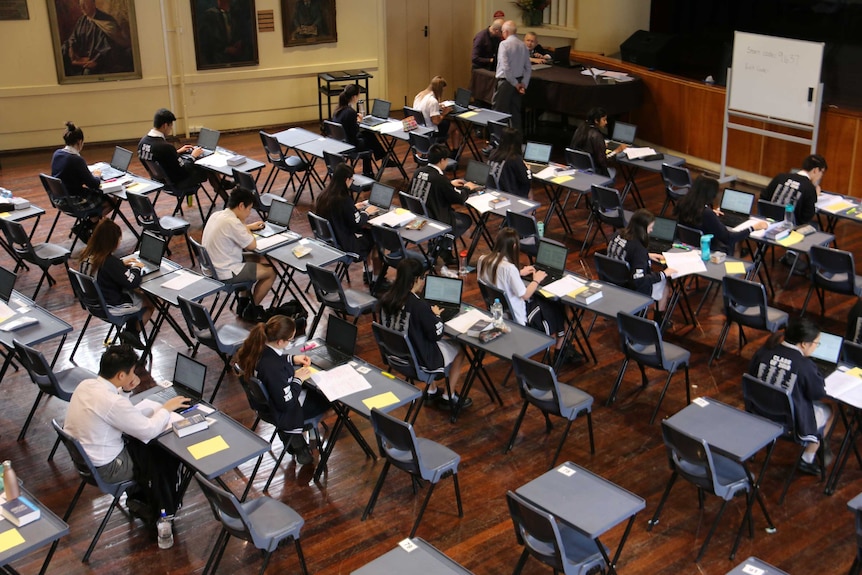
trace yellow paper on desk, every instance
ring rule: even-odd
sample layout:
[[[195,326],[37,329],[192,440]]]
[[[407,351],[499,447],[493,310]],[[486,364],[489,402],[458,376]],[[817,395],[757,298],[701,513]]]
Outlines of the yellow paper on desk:
[[[746,274],[745,266],[743,262],[729,262],[725,261],[725,268],[726,274]]]
[[[13,528],[2,533],[0,533],[0,553],[4,552],[25,542],[23,536],[19,533],[17,529]]]
[[[398,402],[397,396],[392,391],[388,391],[363,400],[363,402],[368,409],[379,408],[377,409],[383,408]]]
[[[129,191],[134,192],[141,188],[145,187],[143,183],[141,182],[135,182],[135,183],[126,187],[126,191]]]
[[[10,214],[10,212],[4,212],[0,213],[0,218],[8,218]]]
[[[555,296],[554,294],[549,291],[542,288],[538,290],[540,294],[547,298],[554,298]]]
[[[551,179],[551,183],[552,182],[556,184],[560,184],[564,183],[573,179],[573,177],[568,175],[563,175],[565,176],[558,176]]]
[[[458,116],[460,118],[469,118],[474,116],[478,113],[475,111],[469,111],[463,113]]]
[[[778,241],[779,244],[786,247],[793,245],[801,241],[805,236],[796,231],[791,231],[791,233],[786,237]]]
[[[197,460],[224,450],[230,448],[221,435],[209,439],[190,446],[187,448],[190,454]]]
[[[568,296],[572,298],[574,298],[580,293],[588,289],[586,285],[577,288],[569,292]]]
[[[862,378],[862,368],[856,367],[855,367],[845,372],[849,375],[850,375],[854,376],[858,378]]]

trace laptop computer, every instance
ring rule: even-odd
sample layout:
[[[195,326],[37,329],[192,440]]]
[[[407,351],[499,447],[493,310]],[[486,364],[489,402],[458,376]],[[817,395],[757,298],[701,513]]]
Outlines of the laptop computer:
[[[325,344],[304,352],[311,360],[312,365],[321,370],[327,370],[352,361],[355,350],[358,328],[353,324],[334,315],[329,315]]]
[[[462,279],[431,275],[426,276],[423,298],[432,306],[437,306],[442,309],[440,317],[443,322],[447,322],[454,317],[460,312],[463,284]]]
[[[606,140],[606,146],[607,150],[612,151],[621,145],[633,145],[636,135],[637,127],[638,126],[619,121],[615,121],[610,140]]]
[[[471,191],[476,192],[481,191],[485,189],[490,171],[490,165],[488,164],[471,159],[469,162],[465,173],[464,180],[478,185],[479,186]]]
[[[290,221],[294,207],[294,205],[284,200],[274,198],[270,207],[263,229],[254,232],[258,237],[265,238],[287,231],[289,228]]]
[[[731,189],[725,189],[720,206],[723,215],[719,216],[719,220],[728,227],[733,228],[746,221],[751,217],[751,211],[755,201],[755,194],[747,192]]]
[[[100,178],[104,181],[115,179],[124,176],[127,172],[133,156],[133,152],[118,146],[116,146],[109,165],[102,168]]]
[[[382,215],[389,212],[395,192],[395,188],[376,182],[373,182],[369,197],[365,204],[366,207],[373,206],[374,209],[368,211],[369,215]]]
[[[165,239],[150,232],[144,232],[141,237],[141,241],[140,248],[136,255],[137,258],[143,265],[141,272],[142,277],[151,274],[160,270],[167,243]]]
[[[538,270],[543,271],[547,274],[546,278],[539,283],[543,286],[558,280],[564,275],[568,251],[568,247],[544,239],[540,239],[535,260],[534,268]]]
[[[387,122],[388,120],[391,108],[391,103],[387,101],[379,99],[375,99],[370,115],[364,116],[361,122],[362,125],[372,127]]]
[[[840,358],[840,354],[844,339],[843,337],[825,332],[820,332],[820,344],[812,353],[810,357],[818,367],[818,368],[825,377],[834,371]]]
[[[174,397],[180,396],[189,397],[191,406],[202,401],[206,378],[207,366],[179,352],[175,361],[175,367],[171,387],[163,388],[153,388],[136,396],[137,401],[148,399],[163,404]]]
[[[668,251],[672,248],[676,233],[677,221],[672,219],[661,217],[656,217],[654,223],[652,232],[649,235],[649,250],[655,253],[659,253]]]
[[[9,302],[17,277],[15,273],[5,267],[0,267],[0,299],[5,303]]]
[[[454,102],[455,103],[451,104],[453,114],[460,114],[470,110],[470,102],[472,95],[472,91],[460,87],[456,90]]]
[[[554,65],[565,67],[582,67],[582,64],[576,62],[572,62],[570,58],[571,50],[571,46],[562,46],[555,49],[553,53],[552,60]]]
[[[543,143],[528,141],[525,146],[523,155],[525,162],[532,172],[539,172],[546,168],[550,162],[552,150],[552,145]]]
[[[220,135],[219,131],[202,127],[200,130],[197,144],[204,152],[197,158],[199,159],[208,156],[216,152]]]

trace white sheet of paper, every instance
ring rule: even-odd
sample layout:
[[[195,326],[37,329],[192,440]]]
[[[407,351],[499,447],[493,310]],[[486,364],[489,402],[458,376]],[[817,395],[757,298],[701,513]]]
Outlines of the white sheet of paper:
[[[462,314],[461,314],[445,323],[450,328],[460,333],[466,333],[477,321],[484,320],[488,321],[492,318],[480,310],[476,309],[472,309]]]
[[[193,273],[185,271],[179,271],[172,274],[171,279],[162,284],[163,288],[177,291],[181,290],[198,281],[202,277]]]
[[[587,68],[583,70],[582,69],[581,74],[586,76],[590,76],[594,75],[597,76],[605,74],[607,71],[602,69],[596,68]]]
[[[382,226],[384,225],[395,228],[400,227],[413,220],[416,218],[415,214],[406,209],[395,209],[387,213],[369,220],[369,224]]]
[[[195,163],[205,166],[216,167],[227,167],[227,159],[233,155],[231,154],[225,154],[219,151],[217,151],[204,158],[197,160]]]
[[[489,202],[495,199],[499,196],[489,193],[477,194],[469,197],[466,201],[466,203],[474,208],[481,214],[485,213],[492,210],[489,204]]]
[[[548,179],[556,177],[558,168],[550,165],[533,175],[539,179]]]
[[[276,234],[266,238],[260,238],[256,240],[256,245],[258,250],[263,250],[278,244],[283,243],[289,240],[289,238],[282,234]]]
[[[825,379],[825,388],[828,395],[844,403],[858,408],[862,406],[862,378],[857,377],[840,370],[836,370]]]
[[[584,283],[578,280],[574,276],[568,275],[564,275],[563,277],[541,288],[542,289],[549,292],[558,297],[561,297],[579,288],[584,287]]]
[[[732,231],[740,231],[747,228],[752,226],[758,222],[765,221],[761,219],[752,217],[743,222],[735,227],[731,228]]]
[[[320,371],[312,375],[312,380],[326,397],[329,401],[333,401],[354,393],[371,388],[370,383],[349,364],[345,364],[326,371]]]
[[[625,149],[624,154],[631,160],[635,160],[642,157],[656,154],[655,148],[647,147],[630,147]]]
[[[706,271],[706,267],[699,250],[693,250],[685,252],[664,252],[663,255],[669,268],[675,269],[676,273],[672,275],[673,279],[682,276]]]
[[[403,123],[397,119],[393,121],[389,121],[382,124],[376,126],[376,130],[382,133],[391,133],[396,132],[403,129]]]

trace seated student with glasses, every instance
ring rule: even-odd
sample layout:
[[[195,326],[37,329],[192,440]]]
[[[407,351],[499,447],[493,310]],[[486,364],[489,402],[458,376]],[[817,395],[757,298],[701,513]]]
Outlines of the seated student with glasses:
[[[820,344],[820,329],[809,318],[795,317],[789,320],[784,332],[771,335],[766,344],[754,354],[748,370],[749,374],[771,385],[786,389],[791,387],[791,397],[794,407],[798,435],[807,443],[798,468],[804,473],[820,475],[820,467],[814,460],[820,445],[818,437],[824,437],[826,431],[830,429],[834,419],[834,410],[822,401],[827,397],[824,379],[817,366],[810,357]],[[833,455],[827,446],[824,457],[826,466],[831,464]]]
[[[312,463],[312,455],[303,435],[304,421],[322,415],[330,406],[324,396],[314,388],[304,388],[301,379],[296,376],[296,366],[307,367],[311,362],[307,355],[288,355],[284,351],[292,346],[296,330],[294,319],[277,314],[265,322],[256,324],[236,354],[236,362],[247,376],[254,375],[262,382],[268,393],[271,407],[277,419],[276,424],[279,436],[290,454],[295,456],[300,466]]]
[[[340,163],[335,168],[327,186],[317,198],[314,209],[314,213],[330,222],[334,234],[341,249],[358,254],[364,260],[371,264],[373,275],[369,278],[364,278],[370,285],[374,285],[382,265],[367,223],[369,219],[368,207],[359,211],[353,201],[353,196],[349,188],[354,173],[352,168],[346,163]]]
[[[450,389],[455,390],[460,376],[464,357],[464,353],[458,343],[443,339],[444,325],[439,316],[442,310],[427,303],[422,297],[426,275],[420,262],[409,258],[398,263],[396,278],[391,288],[380,297],[381,324],[397,331],[406,332],[417,356],[420,366],[426,371],[443,373],[448,365]],[[457,403],[459,398],[454,392],[450,398],[445,391],[437,388],[436,383],[432,382],[428,390],[428,398],[437,400],[442,408],[449,409]],[[473,404],[471,398],[466,398],[462,407],[468,407]]]
[[[503,228],[498,232],[491,252],[479,258],[477,267],[479,279],[505,292],[511,306],[512,320],[518,324],[528,326],[555,338],[554,355],[560,353],[564,341],[565,331],[564,321],[566,312],[562,304],[540,297],[533,297],[540,287],[540,283],[548,275],[544,271],[535,269],[532,265],[518,267],[520,260],[519,235],[513,228]],[[522,277],[531,276],[531,282],[525,286]]]

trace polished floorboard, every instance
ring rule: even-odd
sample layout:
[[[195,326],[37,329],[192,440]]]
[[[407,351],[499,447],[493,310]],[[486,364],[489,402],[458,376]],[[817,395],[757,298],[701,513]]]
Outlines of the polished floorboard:
[[[655,529],[645,530],[670,475],[659,424],[647,424],[665,376],[649,371],[650,384],[642,389],[636,367],[629,367],[616,404],[603,405],[622,361],[616,324],[599,318],[590,338],[599,364],[566,365],[558,376],[595,396],[593,416],[597,453],[590,455],[584,419],[575,422],[560,457],[583,466],[646,499],[646,509],[638,515],[618,565],[620,574],[724,574],[745,557],[754,555],[792,574],[847,573],[855,553],[853,519],[845,504],[862,489],[862,470],[851,460],[834,495],[826,496],[817,478],[803,475],[795,480],[782,507],[777,499],[797,448],[779,443],[763,482],[763,492],[778,533],[766,534],[762,513],[754,509],[755,538],[744,536],[734,563],[727,557],[744,509],[743,499],[732,500],[701,563],[693,562],[720,504],[708,496],[703,512],[698,509],[696,492],[688,483],[678,482]],[[529,410],[512,452],[503,452],[520,407],[520,397],[504,362],[487,360],[487,367],[502,395],[504,406],[493,404],[479,386],[473,388],[474,405],[452,425],[447,413],[425,405],[415,425],[417,434],[441,442],[461,454],[460,478],[465,517],[458,519],[451,480],[441,482],[417,533],[473,572],[482,575],[510,574],[520,554],[505,503],[505,494],[546,471],[563,427],[557,420],[549,436],[537,411]],[[354,440],[343,434],[320,482],[311,481],[311,467],[299,468],[292,461],[283,464],[267,494],[294,507],[306,519],[301,541],[310,572],[346,575],[394,546],[409,533],[425,492],[414,495],[406,475],[392,470],[371,518],[359,521],[383,463],[365,458]],[[80,560],[111,499],[87,487],[70,520],[71,533],[61,540],[49,574],[201,573],[220,529],[200,491],[192,485],[175,522],[175,546],[159,551],[154,534],[121,512],[116,511],[87,565]],[[68,455],[61,449],[51,464],[45,460],[55,438],[49,421],[63,418],[67,404],[55,399],[43,400],[24,442],[15,440],[37,392],[24,370],[10,371],[0,384],[0,458],[11,460],[28,489],[57,514],[62,516],[79,482]],[[685,324],[678,312],[665,338],[692,351],[692,396],[708,396],[741,407],[740,379],[753,352],[765,341],[765,335],[750,333],[749,343],[740,351],[732,333],[719,362],[706,366],[722,324],[721,297],[711,296],[694,326]],[[50,149],[3,155],[0,185],[47,209],[34,237],[43,242],[54,214],[36,176],[50,167]],[[37,303],[74,325],[56,367],[69,367],[68,356],[86,317],[75,301],[65,274],[56,270],[57,285],[39,294]],[[237,380],[228,375],[216,401],[217,407],[249,427],[255,420]],[[223,573],[257,573],[261,558],[251,545],[232,539],[219,569]],[[167,327],[157,342],[150,372],[155,380],[171,376],[175,354],[187,348]],[[586,227],[585,208],[567,210],[575,229],[575,237],[565,237],[556,218],[548,227],[547,235],[570,245],[569,269],[582,270],[577,253]],[[107,327],[94,320],[75,361],[96,371]],[[842,334],[852,298],[829,294],[821,324],[824,330]],[[772,304],[795,314],[801,309],[809,280],[794,276],[786,289],[778,288]],[[223,134],[221,144],[250,157],[264,159],[257,132]],[[665,197],[658,175],[641,173],[638,180],[648,207],[657,212]],[[359,321],[359,354],[368,361],[382,365],[366,316]],[[674,378],[660,412],[663,418],[686,406],[681,374]],[[298,573],[298,564],[292,544],[274,553],[269,573]],[[860,253],[860,227],[844,222],[837,227],[839,246]],[[255,462],[251,461],[223,477],[235,493],[242,490]],[[307,214],[312,201],[306,192],[293,216],[293,228],[308,234]],[[13,564],[22,573],[37,573],[46,547]],[[89,162],[110,160],[112,145],[88,145],[83,152]],[[276,458],[267,454],[249,497],[258,497]],[[33,293],[38,273],[21,271],[16,288],[28,296]],[[208,365],[213,378],[221,369],[221,361],[210,351],[202,348],[196,357]],[[70,219],[63,215],[52,239],[69,247]],[[464,301],[482,304],[474,275],[466,281]],[[203,226],[196,209],[186,209],[195,239],[201,236]],[[188,265],[186,247],[179,238],[172,243],[173,259]],[[623,533],[622,525],[608,532],[602,541],[614,549]],[[371,445],[374,437],[368,422],[357,416],[353,419]],[[548,573],[549,569],[530,559],[523,573]],[[395,170],[387,170],[382,181],[404,188]],[[131,252],[135,240],[126,229],[120,251]],[[162,215],[170,211],[171,200],[161,198],[156,206]],[[353,288],[362,288],[358,265],[351,270]],[[59,343],[54,340],[39,347],[50,357]],[[782,284],[788,271],[777,263],[773,269]],[[836,452],[844,430],[839,426],[831,445]],[[547,205],[545,193],[535,184],[536,199]],[[268,439],[272,429],[263,423],[257,432]],[[0,265],[12,266],[10,256],[0,252]],[[583,258],[584,267],[594,271],[592,255]],[[227,310],[220,322],[239,321]],[[144,173],[136,159],[131,170]],[[286,180],[280,175],[276,192]]]

